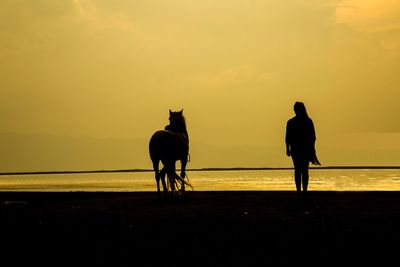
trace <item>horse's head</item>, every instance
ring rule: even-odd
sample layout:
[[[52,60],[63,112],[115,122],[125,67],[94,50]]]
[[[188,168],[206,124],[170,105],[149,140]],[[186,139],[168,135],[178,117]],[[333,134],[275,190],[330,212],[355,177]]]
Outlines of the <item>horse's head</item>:
[[[170,125],[173,126],[178,126],[180,129],[183,126],[185,126],[185,119],[183,115],[183,109],[180,111],[178,111],[174,112],[170,110],[169,111],[169,117]]]

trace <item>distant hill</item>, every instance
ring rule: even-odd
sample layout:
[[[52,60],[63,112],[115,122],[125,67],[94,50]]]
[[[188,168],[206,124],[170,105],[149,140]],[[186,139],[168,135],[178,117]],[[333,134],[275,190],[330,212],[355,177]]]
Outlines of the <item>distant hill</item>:
[[[153,168],[148,153],[148,140],[142,139],[100,139],[89,137],[84,137],[53,135],[44,135],[34,134],[30,135],[0,134],[0,172],[21,172],[54,171],[97,170],[136,169],[148,169]],[[278,158],[284,164],[291,161],[282,156],[282,149],[275,149],[263,147],[239,146],[223,146],[204,144],[191,140],[190,149],[191,160],[188,165],[189,168],[218,167],[244,167],[275,166]]]
[[[79,170],[104,169],[120,169],[125,168],[148,167],[150,163],[147,154],[147,144],[146,140],[132,139],[99,139],[88,137],[80,137],[49,135],[28,135],[0,134],[0,172],[17,171],[38,171]]]
[[[0,172],[27,172],[60,171],[105,170],[151,169],[152,165],[148,153],[148,140],[131,138],[111,138],[103,139],[88,137],[35,134],[28,135],[10,134],[0,134]],[[190,161],[187,167],[191,169],[208,168],[257,168],[262,167],[279,168],[292,167],[291,159],[285,155],[285,147],[283,142],[273,146],[217,145],[203,143],[191,138],[190,149]],[[335,145],[328,147],[318,144],[318,155],[323,167],[332,166],[398,166],[400,161],[400,152],[396,145],[390,149],[378,145],[367,148],[363,147],[345,151],[340,147]]]

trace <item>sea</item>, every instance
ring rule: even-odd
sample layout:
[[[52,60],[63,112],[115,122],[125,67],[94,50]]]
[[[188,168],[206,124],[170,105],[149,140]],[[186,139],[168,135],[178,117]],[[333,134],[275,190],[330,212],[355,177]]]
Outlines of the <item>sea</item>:
[[[96,191],[111,192],[137,192],[156,191],[156,182],[152,171],[134,171],[130,172],[71,173],[27,174],[0,174],[0,191],[36,191],[67,192],[82,191],[92,192]],[[193,187],[186,190],[201,191],[279,191],[296,190],[293,175],[293,170],[289,169],[267,170],[187,170],[187,180]],[[310,169],[309,190],[320,191],[400,191],[400,169],[366,169]]]

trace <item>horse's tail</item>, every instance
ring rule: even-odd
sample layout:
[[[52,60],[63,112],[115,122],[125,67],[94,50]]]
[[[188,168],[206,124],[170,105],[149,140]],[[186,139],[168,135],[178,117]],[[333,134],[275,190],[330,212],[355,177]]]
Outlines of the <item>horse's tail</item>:
[[[160,133],[163,131],[158,131],[154,133],[150,139],[149,144],[149,151],[150,157],[153,163],[159,161],[160,159],[159,143],[160,141]]]
[[[160,184],[161,175],[159,170],[159,166],[160,158],[157,152],[157,133],[158,132],[154,133],[150,140],[149,145],[149,150],[150,158],[152,162],[154,172],[157,188],[157,192],[160,193]]]
[[[155,135],[154,133],[150,139],[148,149],[149,147],[149,152],[150,158],[154,164],[155,158],[155,148],[154,144],[155,140],[154,137],[155,139]]]

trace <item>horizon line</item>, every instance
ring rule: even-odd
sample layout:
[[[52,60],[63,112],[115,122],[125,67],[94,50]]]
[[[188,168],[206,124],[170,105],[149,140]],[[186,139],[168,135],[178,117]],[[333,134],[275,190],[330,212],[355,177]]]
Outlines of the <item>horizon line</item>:
[[[131,173],[140,172],[153,172],[153,169],[139,169],[126,169],[104,170],[87,170],[65,171],[38,171],[16,172],[0,172],[0,176],[11,175],[28,175],[51,174],[66,174],[103,173],[112,173],[133,172]],[[208,167],[204,168],[189,168],[185,171],[235,171],[258,170],[293,170],[293,167]],[[400,166],[325,166],[321,167],[309,167],[309,169],[323,169],[321,170],[330,169],[400,169]]]

